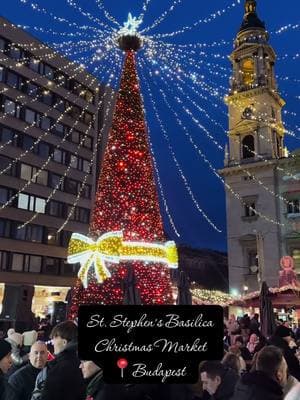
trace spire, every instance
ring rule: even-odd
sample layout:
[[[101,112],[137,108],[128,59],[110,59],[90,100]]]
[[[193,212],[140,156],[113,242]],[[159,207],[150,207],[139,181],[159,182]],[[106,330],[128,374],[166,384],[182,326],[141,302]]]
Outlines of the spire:
[[[251,29],[259,28],[265,30],[265,23],[259,19],[259,18],[256,12],[257,3],[256,0],[246,0],[245,5],[245,13],[243,19],[243,21],[239,32]]]

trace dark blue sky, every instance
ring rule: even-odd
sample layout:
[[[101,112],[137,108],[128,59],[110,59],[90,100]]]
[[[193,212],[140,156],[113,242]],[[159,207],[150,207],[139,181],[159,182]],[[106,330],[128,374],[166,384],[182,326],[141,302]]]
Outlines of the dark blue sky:
[[[166,229],[169,235],[177,242],[200,248],[226,249],[226,233],[225,196],[223,186],[199,156],[182,130],[178,127],[159,90],[163,90],[168,101],[179,117],[196,144],[217,170],[222,167],[224,155],[204,132],[195,125],[175,99],[177,95],[184,104],[216,140],[224,146],[227,137],[217,123],[227,129],[226,107],[220,99],[226,92],[230,65],[226,57],[232,50],[232,41],[236,34],[242,21],[244,0],[210,23],[203,23],[182,34],[160,40],[177,45],[197,42],[209,44],[229,40],[230,44],[203,49],[204,54],[194,54],[185,52],[185,57],[178,51],[169,56],[167,61],[163,61],[160,54],[156,64],[139,67],[139,71],[151,137],[167,202],[175,224],[180,234],[179,238],[175,235],[162,206]],[[280,92],[287,102],[284,120],[288,129],[293,131],[299,138],[287,136],[285,142],[290,150],[300,146],[299,118],[297,114],[300,99],[298,90],[300,81],[299,66],[299,27],[276,35],[277,29],[288,24],[294,25],[300,23],[300,4],[298,0],[287,0],[283,2],[271,0],[258,0],[258,14],[264,20],[271,35],[271,42],[279,58],[276,67],[276,73],[282,78],[278,80]],[[1,3],[1,14],[15,24],[29,25],[28,31],[45,42],[52,43],[71,39],[61,36],[38,32],[34,26],[58,32],[77,32],[76,28],[55,22],[49,14],[36,12],[28,4],[24,4],[19,0],[12,0]],[[158,34],[176,31],[236,2],[232,0],[182,0],[160,25],[147,34]],[[208,216],[223,231],[219,234],[209,225],[197,209],[186,189],[171,155],[160,125],[155,116],[148,90],[148,84],[153,95],[161,120],[164,125],[176,158],[199,205]],[[66,0],[34,0],[42,7],[57,16],[63,17],[80,25],[98,26],[91,21],[69,5]],[[140,15],[143,0],[101,0],[107,11],[121,23],[126,20],[129,10],[134,15]],[[172,1],[150,0],[141,29],[147,27],[166,10],[170,7]],[[113,27],[112,23],[106,20],[103,13],[96,5],[96,1],[72,0],[95,17]],[[185,79],[183,73],[189,76],[194,73],[201,77],[202,83],[195,86],[202,98],[195,93],[191,79]],[[183,72],[180,76],[184,83],[179,80],[171,80],[176,60],[182,65]],[[187,96],[206,112],[208,116],[217,122],[213,123],[188,100]],[[104,62],[105,70],[111,68],[110,62]],[[160,71],[158,75],[150,77],[149,72]],[[85,56],[90,58],[92,53],[86,52]],[[193,65],[187,64],[189,56]],[[182,87],[183,93],[178,90],[178,85]],[[144,60],[142,51],[139,59]]]

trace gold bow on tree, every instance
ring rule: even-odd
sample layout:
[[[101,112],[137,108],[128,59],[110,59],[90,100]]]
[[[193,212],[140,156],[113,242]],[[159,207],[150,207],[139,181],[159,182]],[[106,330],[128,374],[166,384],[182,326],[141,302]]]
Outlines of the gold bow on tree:
[[[73,233],[70,240],[67,259],[68,263],[75,263],[79,262],[81,265],[78,275],[85,288],[88,286],[88,272],[93,265],[97,281],[101,283],[112,275],[106,266],[105,262],[113,263],[117,264],[124,261],[136,261],[162,263],[171,268],[178,268],[178,255],[176,245],[173,241],[169,241],[163,244],[155,243],[123,241],[123,231],[107,232],[102,235],[95,241],[88,237],[77,233]]]

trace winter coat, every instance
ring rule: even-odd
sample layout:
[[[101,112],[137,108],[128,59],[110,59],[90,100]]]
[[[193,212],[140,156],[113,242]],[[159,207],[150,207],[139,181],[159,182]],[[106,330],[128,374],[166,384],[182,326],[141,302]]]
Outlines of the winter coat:
[[[300,398],[300,383],[298,382],[287,394],[284,398],[284,400],[299,400]]]
[[[37,376],[41,370],[34,367],[29,363],[25,366],[19,369],[10,376],[8,381],[13,390],[15,394],[15,400],[30,400],[32,392],[35,386],[35,381]]]
[[[87,381],[85,383],[87,384],[86,395],[86,400],[100,400],[101,398],[102,393],[101,392],[103,388],[104,383],[103,380],[103,372],[104,371],[100,370],[93,376]]]
[[[40,400],[83,400],[85,397],[85,385],[81,371],[79,367],[80,362],[77,356],[77,343],[69,343],[63,351],[57,355],[55,359],[47,364],[47,377],[44,386],[42,390]]]
[[[270,340],[270,344],[280,348],[283,351],[284,357],[287,363],[289,372],[290,374],[300,381],[300,365],[298,360],[294,352],[289,346],[287,342],[282,338],[277,336],[273,336]]]
[[[261,371],[253,371],[242,376],[235,388],[234,395],[231,400],[283,400],[283,392],[281,386],[275,380],[271,379],[268,375]]]
[[[232,398],[234,391],[235,386],[239,378],[238,374],[233,370],[229,368],[222,377],[221,379],[221,383],[217,389],[216,393],[215,394],[211,396],[211,400],[229,400]]]
[[[11,388],[0,368],[0,400],[16,400],[14,396],[13,390]]]

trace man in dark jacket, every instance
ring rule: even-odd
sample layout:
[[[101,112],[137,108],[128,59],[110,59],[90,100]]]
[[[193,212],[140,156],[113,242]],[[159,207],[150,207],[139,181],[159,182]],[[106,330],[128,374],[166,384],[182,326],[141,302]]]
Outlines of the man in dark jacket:
[[[86,392],[86,399],[100,400],[102,395],[101,391],[102,391],[104,383],[103,382],[103,372],[101,368],[95,362],[91,361],[84,361],[82,360],[80,364],[80,368],[85,381],[87,387]]]
[[[82,374],[79,368],[80,362],[77,355],[77,326],[71,321],[65,321],[55,326],[51,332],[51,336],[53,343],[55,356],[56,356],[54,360],[49,362],[47,366],[47,376],[40,397],[41,400],[83,400],[85,397],[85,386]]]
[[[0,339],[0,400],[9,400],[13,399],[13,394],[9,385],[6,379],[5,375],[8,371],[12,365],[12,361],[11,354],[12,349],[10,343],[3,339]]]
[[[294,350],[288,345],[292,342],[291,329],[283,325],[279,325],[276,329],[274,334],[269,341],[271,345],[273,345],[281,349],[288,366],[289,373],[293,376],[300,382],[300,365],[298,360],[295,354],[295,350]]]
[[[217,361],[206,361],[201,364],[199,370],[203,387],[203,389],[209,393],[211,400],[230,400],[234,392],[235,385],[238,379],[238,374],[234,370],[226,368],[221,362]]]
[[[31,347],[29,355],[29,363],[16,371],[9,377],[9,383],[12,388],[14,392],[15,400],[30,400],[33,390],[34,390],[36,378],[40,371],[45,367],[47,360],[47,347],[45,343],[40,341],[36,341]]]
[[[236,386],[234,395],[232,400],[283,400],[283,394],[282,387],[286,384],[287,378],[287,365],[282,352],[280,349],[274,346],[266,346],[257,354],[256,370],[242,376]]]

